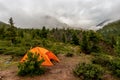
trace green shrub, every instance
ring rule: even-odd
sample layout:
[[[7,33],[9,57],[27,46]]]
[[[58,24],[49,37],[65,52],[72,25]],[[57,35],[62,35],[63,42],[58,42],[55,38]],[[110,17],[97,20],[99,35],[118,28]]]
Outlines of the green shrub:
[[[112,70],[113,74],[117,76],[118,77],[120,77],[120,58],[116,58],[112,60],[110,66],[110,70]]]
[[[51,51],[54,52],[55,55],[57,55],[61,53],[60,50],[55,49]]]
[[[41,40],[32,40],[31,43],[32,43],[31,46],[37,46],[42,44]]]
[[[95,56],[92,60],[92,63],[95,64],[99,64],[105,67],[108,67],[110,65],[111,61],[110,57],[106,55],[99,55]]]
[[[100,34],[97,33],[93,31],[85,31],[84,33],[83,31],[82,37],[82,41],[80,46],[82,51],[87,54],[89,54],[93,52],[101,52],[101,47],[99,45],[101,39],[102,39]]]
[[[73,57],[74,56],[73,53],[68,52],[65,56],[68,57]]]
[[[91,52],[101,52],[102,50],[100,49],[102,48],[97,45],[93,45],[91,49]]]
[[[79,63],[81,64],[78,64],[74,70],[75,75],[76,75],[81,78],[82,76],[83,78],[83,80],[101,80],[104,70],[98,65],[92,64]]]
[[[3,54],[6,50],[6,48],[0,48],[0,54]]]
[[[61,44],[56,44],[58,43],[54,44],[49,48],[52,52],[54,52],[55,55],[57,55],[61,53],[62,53],[66,50],[63,50],[66,48],[62,47],[65,45]],[[63,52],[62,52],[62,51],[63,51]]]
[[[92,61],[93,64],[98,64],[105,67],[113,73],[111,74],[118,76],[116,77],[120,77],[119,74],[120,76],[120,58],[118,57],[111,57],[107,55],[101,55],[103,54],[99,55],[98,55],[93,58]]]
[[[15,46],[16,46],[16,45],[21,43],[21,38],[19,37],[15,37],[14,42],[13,42]]]
[[[118,56],[120,56],[120,37],[117,37],[116,42],[115,46],[114,44],[114,49]]]
[[[19,71],[18,69],[18,75],[24,76],[27,75],[37,75],[42,74],[46,71],[45,70],[41,65],[43,61],[44,63],[44,59],[38,61],[39,55],[34,54],[34,56],[32,52],[31,54],[30,51],[27,55],[28,57],[26,61],[22,63],[19,63],[18,66]]]

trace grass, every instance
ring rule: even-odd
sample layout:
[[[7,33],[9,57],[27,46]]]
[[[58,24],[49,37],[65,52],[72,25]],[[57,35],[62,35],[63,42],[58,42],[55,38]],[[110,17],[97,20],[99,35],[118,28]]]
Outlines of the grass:
[[[0,40],[0,70],[4,70],[7,69],[7,68],[17,64],[18,61],[16,60],[17,61],[12,61],[8,64],[6,64],[7,60],[12,56],[10,55],[13,55],[17,57],[22,56],[30,49],[30,47],[38,46],[43,47],[51,51],[55,54],[57,55],[58,54],[63,54],[67,55],[69,52],[71,57],[71,54],[80,56],[79,59],[80,63],[84,62],[87,63],[93,63],[91,62],[92,58],[96,58],[96,55],[98,58],[95,60],[99,60],[99,58],[102,59],[100,58],[105,59],[101,57],[98,57],[98,56],[102,56],[106,58],[110,58],[110,59],[114,58],[114,56],[101,53],[95,54],[87,55],[81,52],[80,47],[78,46],[73,45],[69,44],[67,44],[60,42],[53,42],[49,40],[31,40],[28,42],[24,42],[23,44],[23,42],[13,45],[11,45],[10,41],[4,40]],[[106,74],[111,74],[111,70],[110,72],[106,67],[102,66],[102,68],[106,69]],[[99,63],[98,65],[100,65]],[[112,76],[114,76],[113,74]]]
[[[4,41],[0,40],[0,54],[12,55],[21,56],[22,56],[32,47],[38,46],[43,47],[55,53],[56,55],[61,53],[62,54],[67,54],[68,52],[71,53],[78,53],[79,54],[80,53],[79,46],[77,49],[76,46],[70,44],[66,44],[61,42],[53,42],[49,40],[35,40],[37,41],[33,40],[28,41],[30,42],[26,41],[25,43],[25,41],[14,45],[11,45],[9,41],[5,40]]]
[[[14,65],[14,66],[17,65],[18,61],[19,60],[14,60],[8,61],[12,58],[11,57],[10,55],[0,55],[0,70],[5,70]]]

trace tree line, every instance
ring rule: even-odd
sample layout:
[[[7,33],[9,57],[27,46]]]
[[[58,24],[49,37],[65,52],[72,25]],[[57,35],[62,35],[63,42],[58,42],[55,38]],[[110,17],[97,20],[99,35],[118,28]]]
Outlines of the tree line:
[[[112,47],[115,49],[117,49],[116,51],[118,52],[118,46],[119,46],[118,44],[119,40],[118,40],[119,38],[114,40],[114,39],[109,40],[115,43],[113,44],[109,44],[105,41],[107,41],[106,38],[104,38],[100,32],[98,32],[90,30],[79,30],[67,28],[68,29],[62,28],[64,29],[52,28],[54,29],[49,29],[44,26],[43,25],[42,29],[24,29],[18,28],[14,26],[14,22],[12,18],[10,18],[9,21],[9,25],[7,28],[5,25],[0,26],[0,35],[1,33],[0,38],[2,40],[7,40],[11,42],[11,45],[15,46],[19,44],[25,44],[22,46],[26,45],[24,46],[35,46],[40,44],[41,43],[40,40],[49,40],[53,42],[61,42],[66,44],[70,44],[80,46],[81,50],[86,53],[89,54],[92,52],[98,52],[103,50],[103,47],[102,46],[104,46],[106,44],[108,44],[108,46],[104,47],[104,48],[111,47],[111,50],[113,50]],[[102,43],[104,44],[101,46],[101,44]],[[108,53],[111,52],[110,50]]]

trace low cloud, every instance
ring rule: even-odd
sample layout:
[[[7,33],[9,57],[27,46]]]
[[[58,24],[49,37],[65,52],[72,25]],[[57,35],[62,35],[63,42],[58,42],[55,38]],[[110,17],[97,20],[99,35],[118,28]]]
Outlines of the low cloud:
[[[62,22],[70,25],[74,27],[90,28],[89,27],[89,26],[93,26],[106,19],[120,19],[120,8],[119,10],[120,4],[120,0],[0,0],[0,20],[6,22],[8,22],[9,17],[13,17],[15,21],[15,24],[20,27],[28,27],[39,26],[42,21],[41,19],[43,19],[42,16],[52,16]]]

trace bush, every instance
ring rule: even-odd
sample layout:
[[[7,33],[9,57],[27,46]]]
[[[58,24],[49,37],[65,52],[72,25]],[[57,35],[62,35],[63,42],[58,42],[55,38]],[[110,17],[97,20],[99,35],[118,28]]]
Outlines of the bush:
[[[106,55],[101,55],[103,54],[95,56],[92,60],[92,63],[97,64],[99,64],[105,67],[108,67],[110,65],[111,61],[110,57]]]
[[[1,48],[0,46],[0,54],[4,53],[6,50],[6,48]]]
[[[45,70],[41,65],[43,61],[44,63],[44,59],[38,61],[39,55],[34,54],[34,56],[32,52],[31,54],[30,51],[27,55],[28,57],[26,61],[22,63],[19,63],[18,66],[19,71],[18,69],[18,75],[24,76],[27,75],[37,75],[42,74],[46,71]]]
[[[120,77],[120,58],[116,58],[111,61],[110,70],[112,70],[113,74],[117,76],[118,77]]]
[[[74,71],[75,75],[77,75],[79,77],[83,77],[83,80],[100,80],[102,77],[104,70],[99,66],[94,64],[90,64],[80,63],[82,64],[78,64],[75,69]]]
[[[102,48],[97,45],[93,45],[91,49],[91,52],[101,52],[102,50],[100,49]]]
[[[111,57],[107,55],[96,55],[98,56],[94,56],[96,57],[92,59],[92,63],[95,64],[100,64],[100,65],[105,67],[113,73],[111,74],[118,76],[116,77],[120,77],[119,74],[120,76],[120,58],[118,57]]]
[[[101,52],[101,47],[98,45],[101,39],[102,39],[100,35],[100,34],[97,33],[93,31],[85,31],[87,32],[83,32],[82,37],[82,42],[80,46],[82,51],[87,54],[90,54],[92,52]]]
[[[115,46],[114,44],[114,49],[118,56],[120,56],[120,37],[117,37],[116,42]]]
[[[73,53],[68,52],[65,56],[68,57],[73,57],[74,56]]]

